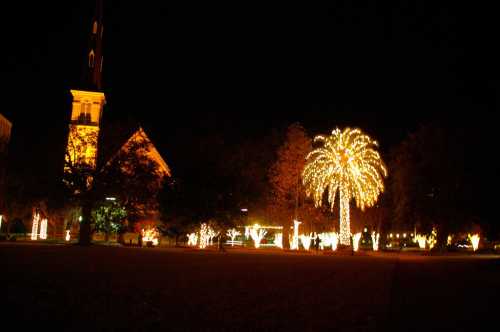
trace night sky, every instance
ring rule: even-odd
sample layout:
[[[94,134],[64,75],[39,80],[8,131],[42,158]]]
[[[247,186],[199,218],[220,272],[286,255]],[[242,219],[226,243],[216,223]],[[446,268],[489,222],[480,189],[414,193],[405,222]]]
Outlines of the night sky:
[[[388,150],[421,124],[434,121],[476,130],[479,126],[493,129],[493,114],[497,110],[500,84],[498,78],[498,26],[494,8],[461,6],[432,1],[371,1],[369,5],[338,1],[330,8],[269,7],[253,8],[241,5],[168,7],[165,2],[152,1],[130,2],[107,0],[105,4],[104,56],[103,85],[107,100],[103,122],[126,121],[142,124],[175,173],[197,161],[189,154],[190,144],[216,133],[228,141],[248,141],[299,120],[311,135],[328,132],[336,126],[359,126],[381,142],[383,149]],[[44,2],[10,4],[2,10],[2,80],[5,86],[0,112],[12,120],[11,166],[48,175],[61,162],[67,124],[71,110],[70,89],[78,85],[82,75],[95,1],[71,1],[59,4]]]

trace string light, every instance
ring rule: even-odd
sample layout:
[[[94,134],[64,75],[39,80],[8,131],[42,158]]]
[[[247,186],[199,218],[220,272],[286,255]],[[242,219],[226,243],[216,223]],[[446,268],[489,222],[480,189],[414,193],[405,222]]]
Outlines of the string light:
[[[187,235],[188,237],[188,245],[191,246],[196,246],[197,244],[198,239],[198,235],[195,233],[191,233]]]
[[[40,239],[47,239],[47,228],[48,220],[45,218],[44,217],[41,221],[40,228]]]
[[[31,240],[37,240],[38,233],[38,229],[40,218],[40,216],[38,212],[36,211],[33,216],[32,231],[31,236]]]
[[[311,241],[313,237],[312,238],[312,234],[306,235],[302,234],[300,237],[301,242],[305,250],[309,250],[310,248]]]
[[[294,250],[298,250],[299,248],[299,226],[301,223],[300,221],[296,220],[294,220],[294,232],[290,246],[290,249]]]
[[[375,233],[375,231],[373,231],[371,237],[372,241],[372,245],[373,251],[378,251],[379,247],[379,245],[380,233]]]
[[[427,239],[427,244],[429,245],[429,249],[432,249],[434,247],[437,242],[437,232],[435,228],[433,228],[433,229],[430,236]]]
[[[205,249],[208,245],[209,239],[208,232],[208,228],[207,224],[203,223],[200,227],[199,247],[201,249]]]
[[[231,238],[231,246],[234,246],[234,242],[236,237],[242,234],[234,228],[231,229],[226,232],[227,236]]]
[[[142,241],[146,243],[149,242],[150,242],[155,246],[157,246],[159,243],[159,239],[158,241],[159,234],[156,228],[150,228],[148,229],[142,229]]]
[[[255,224],[250,230],[250,235],[254,242],[255,246],[255,248],[259,248],[260,247],[260,243],[264,237],[267,233],[268,232],[264,229],[260,228],[261,227],[257,224]]]
[[[473,247],[473,251],[476,251],[478,248],[479,243],[480,239],[479,234],[473,234],[471,237],[471,234],[468,234],[468,237],[471,242]]]
[[[208,227],[207,234],[207,235],[209,238],[209,245],[213,245],[213,240],[219,233],[220,232],[216,232],[212,227]]]
[[[349,203],[351,199],[355,200],[357,205],[362,211],[367,207],[373,206],[384,189],[382,178],[387,176],[387,170],[379,154],[374,148],[378,146],[377,142],[373,140],[359,129],[353,129],[347,128],[342,131],[336,128],[329,137],[321,136],[316,136],[314,141],[324,143],[321,147],[314,150],[306,157],[307,162],[303,174],[303,182],[306,187],[306,194],[313,197],[316,206],[322,206],[324,192],[328,190],[328,201],[332,210],[333,210],[337,190],[340,194],[340,242],[344,245],[350,245],[350,228]]]
[[[426,243],[427,239],[425,235],[417,234],[416,239],[416,240],[418,243],[420,249],[425,249],[426,245]]]
[[[362,234],[360,232],[353,235],[353,249],[354,251],[358,251],[359,247],[359,241],[361,237]]]
[[[283,234],[281,233],[275,233],[274,236],[274,242],[275,246],[279,247],[279,248],[283,249]]]
[[[320,247],[323,251],[324,247],[331,247],[332,251],[335,251],[337,248],[339,240],[339,236],[338,233],[334,232],[331,232],[327,233],[321,233],[320,232],[319,237],[321,241],[320,243]]]
[[[65,240],[69,242],[71,237],[70,236],[70,230],[66,230]]]

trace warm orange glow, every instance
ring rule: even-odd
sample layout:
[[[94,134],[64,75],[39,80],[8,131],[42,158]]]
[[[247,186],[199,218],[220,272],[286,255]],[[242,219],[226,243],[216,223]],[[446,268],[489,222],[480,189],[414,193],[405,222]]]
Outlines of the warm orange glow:
[[[159,235],[158,231],[154,228],[149,228],[151,229],[143,229],[142,232],[142,239],[143,243],[152,242],[153,245],[156,246],[159,244]]]
[[[95,168],[96,164],[97,148],[97,140],[99,131],[99,127],[83,125],[71,125],[69,134],[66,158],[67,164],[72,166],[83,165],[89,166]]]
[[[38,234],[38,229],[40,218],[40,214],[37,212],[36,211],[33,215],[32,224],[32,228],[31,239],[33,240],[37,240]]]
[[[479,234],[472,234],[474,235],[468,234],[468,237],[471,242],[473,247],[473,251],[476,251],[478,248],[479,243],[480,239],[480,238]]]
[[[71,90],[73,98],[71,121],[65,160],[66,162],[65,172],[71,171],[71,167],[77,167],[84,166],[94,168],[96,167],[96,160],[98,145],[98,137],[100,121],[105,99],[104,94],[100,92],[96,92],[76,90]]]

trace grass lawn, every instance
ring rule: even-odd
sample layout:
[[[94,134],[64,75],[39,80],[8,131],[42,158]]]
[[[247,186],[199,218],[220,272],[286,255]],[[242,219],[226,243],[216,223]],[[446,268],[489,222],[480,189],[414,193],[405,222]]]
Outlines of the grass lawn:
[[[51,330],[82,331],[122,330],[193,331],[265,331],[269,330],[292,331],[482,331],[492,324],[493,331],[498,329],[500,296],[500,260],[498,256],[474,256],[470,255],[426,256],[416,253],[365,254],[361,255],[333,254],[324,255],[229,249],[226,253],[182,249],[94,246],[87,248],[71,245],[45,245],[0,243],[0,256],[3,267],[0,274],[2,310],[2,324],[24,328],[31,324]]]

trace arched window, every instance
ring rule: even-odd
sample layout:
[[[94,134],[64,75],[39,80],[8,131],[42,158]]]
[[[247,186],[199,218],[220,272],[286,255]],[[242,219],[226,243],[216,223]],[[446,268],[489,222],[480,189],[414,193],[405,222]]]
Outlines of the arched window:
[[[89,54],[89,67],[92,68],[94,67],[95,61],[95,57],[94,50],[92,49]]]
[[[83,101],[81,105],[81,109],[78,121],[83,124],[87,124],[91,122],[91,102],[89,101]]]

